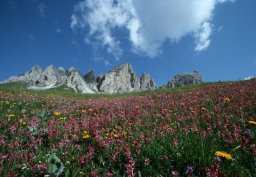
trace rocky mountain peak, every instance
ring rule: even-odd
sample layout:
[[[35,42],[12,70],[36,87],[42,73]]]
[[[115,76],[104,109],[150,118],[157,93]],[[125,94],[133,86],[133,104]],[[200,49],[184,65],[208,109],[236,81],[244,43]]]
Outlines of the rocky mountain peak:
[[[126,64],[122,64],[112,69],[110,72],[113,71],[114,72],[118,72],[120,70],[133,70],[132,66],[130,65],[132,64],[124,63]]]
[[[56,68],[52,65],[48,66],[46,68],[37,80],[34,82],[35,86],[39,87],[43,87],[56,86],[64,84],[67,78],[65,71],[63,68]]]
[[[84,76],[84,80],[88,83],[95,83],[96,81],[95,74],[94,76],[94,71],[93,70],[89,70]]]
[[[32,73],[42,73],[42,68],[38,65],[34,65],[31,70]]]
[[[203,80],[199,72],[195,71],[194,71],[191,73],[178,74],[173,77],[173,79],[172,79],[167,83],[167,87],[177,87],[189,85],[194,85],[199,84],[203,82]]]
[[[99,92],[108,93],[122,93],[127,92],[138,91],[153,90],[157,88],[157,87],[154,81],[151,77],[149,73],[142,74],[140,78],[137,77],[135,72],[131,64],[126,63],[116,67],[111,70],[107,73],[96,77],[93,70],[89,70],[83,77],[80,71],[73,67],[66,70],[62,67],[57,68],[52,65],[47,66],[44,71],[39,65],[34,65],[30,71],[18,76],[13,76],[6,80],[0,83],[1,84],[12,82],[24,82],[28,83],[30,89],[48,89],[59,86],[64,85],[75,90],[76,92],[89,93],[95,93]],[[176,87],[188,85],[193,85],[202,83],[203,79],[198,71],[194,71],[191,73],[176,74],[164,87]]]
[[[123,64],[119,66],[111,70],[111,71],[104,75],[98,78],[98,86],[97,84],[98,89],[100,92],[115,93],[121,93],[135,91],[139,91],[140,89],[140,83],[131,65],[129,64]]]
[[[153,90],[157,88],[157,87],[154,81],[151,77],[149,73],[144,73],[140,78],[140,90],[142,91],[149,90]]]
[[[75,69],[77,68],[71,67],[69,68],[68,68],[66,72],[68,73],[66,74],[70,74],[75,72],[79,72],[79,70]]]

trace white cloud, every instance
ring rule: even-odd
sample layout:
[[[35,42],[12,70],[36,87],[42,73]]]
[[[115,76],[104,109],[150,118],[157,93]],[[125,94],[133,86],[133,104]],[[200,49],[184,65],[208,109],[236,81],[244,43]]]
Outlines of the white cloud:
[[[231,2],[235,2],[237,0],[217,0],[218,3],[222,3],[230,1]]]
[[[41,2],[40,2],[37,7],[38,10],[41,16],[42,17],[46,17],[45,11],[47,7],[46,4],[45,4]]]
[[[109,64],[110,66],[110,62],[108,60],[104,58],[99,56],[100,57],[95,57],[95,61],[101,62],[105,64],[104,65],[108,66]]]
[[[221,4],[228,1],[234,2],[235,0],[169,0],[103,0],[83,0],[75,6],[74,12],[71,18],[71,28],[74,30],[81,30],[86,33],[86,40],[93,44],[96,42],[107,48],[105,49],[112,54],[118,59],[122,54],[121,42],[116,35],[116,30],[125,29],[129,31],[129,40],[135,52],[142,52],[150,57],[154,57],[160,53],[163,42],[168,41],[178,41],[184,36],[192,34],[195,38],[195,51],[201,51],[210,46],[210,38],[212,31],[212,20],[214,10],[217,4]]]
[[[208,22],[204,22],[199,29],[195,34],[194,36],[195,38],[195,42],[196,46],[195,47],[195,51],[198,51],[199,52],[204,50],[209,47],[211,41],[210,40],[210,36],[212,32],[212,25]]]
[[[218,27],[216,31],[217,32],[221,32],[224,28],[224,26],[222,25]]]
[[[75,14],[72,15],[71,20],[71,28],[73,29],[77,28],[86,29],[87,26],[89,26],[89,35],[95,37],[91,41],[99,41],[103,46],[106,46],[107,52],[113,54],[117,59],[121,56],[122,52],[120,45],[120,41],[114,37],[112,30],[116,28],[124,27],[128,24],[131,19],[132,15],[132,5],[130,0],[126,1],[122,1],[115,5],[113,5],[113,0],[87,0],[81,2],[75,6]],[[86,41],[90,41],[89,39],[86,39]]]
[[[57,34],[58,33],[64,32],[63,31],[61,28],[57,27],[56,30]]]
[[[245,76],[244,80],[250,80],[256,77],[250,76],[246,77]]]

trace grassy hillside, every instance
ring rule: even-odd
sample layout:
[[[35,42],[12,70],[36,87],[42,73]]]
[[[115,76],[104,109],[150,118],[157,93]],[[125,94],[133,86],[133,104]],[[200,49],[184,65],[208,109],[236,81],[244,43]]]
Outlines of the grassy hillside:
[[[101,98],[113,98],[120,97],[139,96],[143,96],[151,94],[166,93],[179,93],[184,92],[191,91],[198,88],[207,86],[213,84],[224,84],[229,82],[204,83],[197,85],[186,86],[182,87],[172,88],[165,88],[157,89],[152,91],[132,92],[131,93],[113,94],[100,93],[94,94],[84,94],[79,92],[77,93],[72,89],[65,86],[62,86],[54,88],[47,90],[35,90],[27,89],[28,85],[27,83],[17,82],[12,83],[0,84],[0,90],[8,92],[17,93],[25,93],[34,94],[58,96],[70,97],[77,98],[88,98],[92,99]]]
[[[161,89],[154,91],[135,93],[109,95],[95,94],[91,95],[77,94],[72,91],[61,88],[57,88],[45,91],[38,91],[26,90],[26,85],[19,83],[0,85],[0,176],[122,176],[154,176],[158,177],[169,176],[214,176],[221,177],[228,176],[255,177],[256,171],[256,79],[251,81],[219,83],[207,83],[202,85],[170,89]]]

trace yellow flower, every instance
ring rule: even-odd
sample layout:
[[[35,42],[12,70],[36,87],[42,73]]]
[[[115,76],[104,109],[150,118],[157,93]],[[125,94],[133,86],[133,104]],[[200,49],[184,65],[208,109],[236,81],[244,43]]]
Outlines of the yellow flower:
[[[256,122],[254,121],[248,121],[249,124],[256,125]]]
[[[9,117],[14,117],[16,115],[12,114],[9,114],[5,116]]]
[[[204,107],[202,107],[203,112],[204,111],[206,111],[208,110]]]
[[[124,136],[128,135],[127,134],[127,133],[124,129],[122,132],[123,137]]]
[[[192,113],[195,113],[197,111],[195,110],[191,110]]]
[[[90,136],[87,131],[82,132],[84,133],[83,138],[84,139],[88,139]]]
[[[66,118],[67,117],[60,117],[60,120],[64,120],[65,122]]]
[[[90,136],[87,134],[83,136],[84,139],[88,139]]]
[[[114,139],[115,138],[118,138],[118,135],[117,134],[113,134]]]
[[[216,151],[215,154],[215,156],[222,157],[223,157],[229,160],[232,160],[232,155],[228,153],[221,151]]]
[[[89,112],[93,112],[93,108],[92,110],[90,107]]]
[[[62,113],[55,111],[57,112],[54,112],[55,117],[56,116],[60,116],[61,114]]]
[[[225,97],[223,101],[226,103],[226,102],[230,102],[230,99],[226,97]]]

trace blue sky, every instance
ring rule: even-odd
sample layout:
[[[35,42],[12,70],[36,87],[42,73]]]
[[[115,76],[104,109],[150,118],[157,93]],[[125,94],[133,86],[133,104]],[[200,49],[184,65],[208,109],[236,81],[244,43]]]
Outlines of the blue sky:
[[[60,1],[54,0],[0,0],[0,19],[1,23],[0,34],[0,80],[4,80],[13,75],[18,75],[29,70],[33,65],[37,64],[44,68],[50,64],[67,68],[73,66],[85,73],[90,69],[94,69],[96,74],[101,74],[122,63],[131,63],[138,76],[145,72],[149,72],[158,85],[166,84],[175,74],[191,72],[195,70],[201,73],[205,81],[238,80],[251,76],[256,76],[256,0],[250,0],[168,0],[125,0],[64,0]]]

